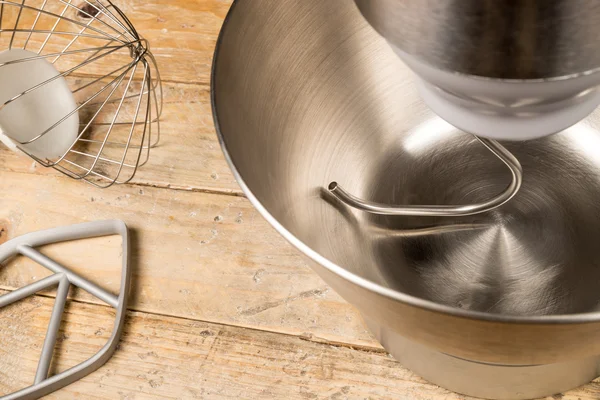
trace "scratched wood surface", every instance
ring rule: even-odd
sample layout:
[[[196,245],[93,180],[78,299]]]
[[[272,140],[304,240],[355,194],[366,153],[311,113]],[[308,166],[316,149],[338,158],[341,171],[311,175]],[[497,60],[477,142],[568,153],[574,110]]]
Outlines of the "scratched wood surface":
[[[156,58],[164,81],[203,85],[208,85],[210,81],[210,70],[214,48],[220,27],[232,0],[151,0],[121,0],[114,2],[129,18],[143,37],[149,40],[152,51]],[[3,26],[4,32],[0,37],[0,44],[7,48],[7,42],[13,40],[13,46],[18,48],[20,44],[24,44],[28,34],[21,32],[16,33],[13,38],[12,29],[18,21],[17,30],[30,30],[36,20],[36,29],[43,30],[51,29],[56,20],[56,16],[62,13],[64,18],[56,30],[58,32],[78,32],[89,20],[74,7],[68,7],[63,11],[68,1],[56,0],[27,0],[23,9],[21,0],[7,1],[3,9]],[[108,26],[117,26],[101,16],[107,24],[95,23],[91,25],[98,30],[85,32],[98,36],[105,32],[116,37],[117,33]],[[73,36],[57,35],[46,45],[59,52],[64,47],[57,44],[67,44]],[[36,50],[46,37],[46,32],[29,37],[28,49]],[[44,6],[45,12],[37,19],[38,13],[32,8],[40,8]],[[85,2],[72,0],[74,6],[81,7]],[[95,75],[94,71],[84,70],[83,73]],[[97,69],[102,70],[102,60]],[[52,47],[55,40],[57,45]],[[64,61],[68,63],[68,56]]]
[[[13,237],[31,231],[79,222],[116,218],[124,220],[134,231],[132,309],[306,336],[367,346],[377,346],[367,331],[357,311],[338,296],[306,265],[304,261],[258,214],[247,200],[241,197],[125,185],[105,190],[93,188],[63,176],[48,176],[2,171],[0,182],[0,220],[6,237]],[[94,239],[88,245],[68,244],[47,249],[47,253],[75,269],[92,277],[96,282],[113,290],[118,289],[120,248],[107,239]],[[0,271],[0,284],[12,290],[44,275],[44,270],[32,262],[20,259]],[[83,300],[92,301],[89,297],[80,296]]]
[[[47,398],[52,399],[282,399],[341,399],[464,400],[468,398],[429,384],[402,367],[383,351],[367,351],[310,342],[297,337],[146,313],[129,312],[119,349],[110,361],[98,371]],[[40,349],[53,302],[50,298],[35,296],[5,309],[2,315],[9,314],[12,323],[0,325],[0,393],[13,391],[32,382]],[[68,303],[53,366],[54,371],[60,372],[88,358],[100,349],[110,334],[115,311],[107,307],[81,303]],[[592,383],[586,387],[563,395],[562,400],[591,400],[600,398],[600,383]]]
[[[121,0],[117,2],[151,44],[161,70],[165,94],[161,142],[131,184],[100,190],[71,180],[0,147],[0,243],[24,233],[79,222],[113,218],[123,219],[132,229],[133,279],[131,307],[120,348],[106,366],[79,382],[52,395],[48,398],[106,398],[137,399],[189,398],[382,399],[466,399],[420,380],[387,355],[367,331],[358,313],[313,273],[301,257],[264,221],[241,194],[221,154],[212,123],[209,99],[210,65],[218,31],[230,4],[230,0]],[[0,395],[31,383],[52,304],[52,291],[0,310]],[[108,338],[114,312],[84,293],[72,291],[52,369],[60,371],[91,356]],[[120,240],[114,237],[45,247],[42,251],[114,291],[118,290]],[[30,261],[19,258],[0,269],[0,290],[12,290],[48,274]],[[600,399],[600,384],[594,383],[565,395],[566,400]]]

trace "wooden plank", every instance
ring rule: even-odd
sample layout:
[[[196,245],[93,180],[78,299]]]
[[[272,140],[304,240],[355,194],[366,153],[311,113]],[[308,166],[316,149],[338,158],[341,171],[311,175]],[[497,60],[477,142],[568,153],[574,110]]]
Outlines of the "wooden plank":
[[[101,399],[258,399],[388,399],[425,400],[466,400],[467,397],[448,392],[417,377],[383,352],[370,352],[309,342],[290,336],[234,327],[136,312],[129,312],[119,349],[106,365],[91,375],[47,397],[51,399],[72,398]],[[0,394],[7,393],[29,384],[33,379],[41,344],[54,299],[35,296],[0,311],[0,317],[5,321],[0,328]],[[110,333],[114,311],[107,307],[71,302],[66,311],[53,366],[53,371],[61,371],[89,358],[105,343]],[[562,396],[562,400],[592,400],[600,397],[600,383],[596,382]]]
[[[133,230],[133,282],[132,309],[298,335],[314,336],[314,340],[324,340],[380,348],[368,332],[358,312],[335,293],[308,267],[298,253],[265,222],[245,198],[239,197],[129,186],[119,186],[106,190],[97,189],[65,177],[45,176],[0,171],[0,228],[4,237],[12,237],[32,231],[86,221],[118,218],[124,220]],[[48,255],[93,278],[96,282],[114,290],[118,290],[120,247],[114,239],[94,239],[83,245],[71,244],[50,247],[46,251]],[[26,260],[18,259],[6,268],[0,269],[0,281],[7,288],[19,287],[45,275],[42,268]],[[97,301],[80,293],[77,297],[88,301]]]
[[[231,4],[232,0],[201,0],[189,1],[155,0],[151,1],[139,0],[119,1],[119,5],[141,34],[150,42],[151,50],[157,59],[163,80],[167,82],[196,83],[207,86],[210,82],[210,71],[214,49],[221,26]]]
[[[213,123],[208,89],[195,85],[173,84],[164,84],[164,105],[161,123],[161,141],[158,147],[152,149],[148,163],[139,170],[132,183],[147,186],[166,187],[185,190],[211,191],[224,193],[241,194],[241,190],[237,184],[224,158],[217,140]],[[26,156],[14,153],[0,144],[0,170],[59,176],[58,172],[38,165]]]
[[[157,60],[163,80],[167,82],[195,83],[207,86],[210,81],[210,71],[214,48],[222,22],[231,4],[231,0],[207,0],[185,1],[159,0],[152,1],[136,0],[115,2],[132,22],[140,35],[149,41],[151,50]],[[18,29],[30,31],[38,14],[33,8],[26,8],[19,14],[20,7],[6,4],[4,8],[3,23],[5,29],[12,29],[19,15]],[[44,13],[37,19],[36,30],[48,30],[52,29],[57,19],[49,14],[60,15],[65,8],[64,2],[53,0],[46,2],[42,0],[27,0],[26,6],[39,8],[45,3],[44,10],[48,13]],[[63,16],[75,22],[69,23],[64,19],[55,31],[75,33],[80,31],[88,21],[73,8],[67,8]],[[27,49],[37,52],[45,41],[47,33],[29,35],[21,32],[16,34],[12,45],[17,48],[27,45]],[[44,54],[61,52],[74,36],[55,34],[44,48]],[[108,58],[96,61],[94,67],[75,71],[79,75],[90,75],[95,76],[103,70],[105,74],[117,67],[109,68],[116,60]],[[79,63],[85,55],[69,55],[60,60],[58,68],[62,70],[70,69]],[[102,23],[93,23],[91,27],[98,30],[86,30],[86,34],[99,36],[104,32],[117,38],[117,33]],[[95,47],[105,44],[101,41],[83,38],[70,47],[70,51],[86,48],[82,45],[89,43]],[[0,49],[8,47],[12,37],[11,33],[5,32],[0,38]],[[17,0],[14,4],[21,5]],[[72,4],[79,6],[78,2]]]

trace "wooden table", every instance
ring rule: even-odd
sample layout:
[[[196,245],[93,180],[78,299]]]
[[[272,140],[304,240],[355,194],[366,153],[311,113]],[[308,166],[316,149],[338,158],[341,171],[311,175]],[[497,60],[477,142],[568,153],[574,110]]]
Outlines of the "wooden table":
[[[119,348],[107,365],[80,381],[48,397],[55,399],[218,399],[222,398],[307,399],[461,399],[465,398],[427,383],[391,358],[369,334],[358,312],[329,288],[282,238],[263,220],[243,196],[223,159],[214,131],[209,100],[209,71],[217,34],[230,5],[230,0],[123,0],[118,3],[151,44],[162,72],[165,95],[161,143],[131,184],[101,190],[72,180],[0,147],[0,242],[27,232],[85,221],[119,218],[125,221],[133,231],[133,286],[127,322]],[[0,395],[31,384],[53,302],[51,291],[0,310]],[[86,359],[99,350],[109,336],[115,311],[83,292],[71,292],[52,369],[59,372]],[[112,237],[51,246],[43,251],[103,286],[118,290],[120,240]],[[0,270],[0,293],[16,289],[48,273],[26,259],[18,259]],[[558,398],[577,400],[600,398],[600,383],[593,383]]]

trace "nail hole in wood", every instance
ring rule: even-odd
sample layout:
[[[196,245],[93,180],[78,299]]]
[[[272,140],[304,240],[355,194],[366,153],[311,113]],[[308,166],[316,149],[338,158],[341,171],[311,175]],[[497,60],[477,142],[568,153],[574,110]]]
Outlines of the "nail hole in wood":
[[[2,244],[8,241],[8,221],[1,219],[0,220],[0,244]]]

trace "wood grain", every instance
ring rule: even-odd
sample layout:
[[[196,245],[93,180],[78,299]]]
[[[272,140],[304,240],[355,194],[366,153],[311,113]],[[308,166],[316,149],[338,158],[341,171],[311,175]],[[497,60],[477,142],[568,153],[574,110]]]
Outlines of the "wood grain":
[[[122,341],[114,356],[104,367],[81,380],[47,397],[51,399],[77,398],[100,399],[333,399],[467,400],[464,396],[448,392],[417,377],[383,352],[371,352],[308,342],[296,337],[131,311],[127,318]],[[6,323],[0,325],[0,393],[6,394],[32,382],[53,299],[34,296],[0,311],[0,315]],[[89,358],[105,343],[110,333],[114,311],[108,307],[70,302],[65,314],[53,366],[53,371],[61,371]],[[562,400],[592,400],[600,397],[600,383],[593,383],[561,396]]]
[[[206,86],[210,84],[210,71],[214,49],[220,28],[232,1],[228,0],[202,0],[188,1],[158,0],[149,1],[141,0],[119,1],[121,8],[130,19],[135,22],[136,29],[150,42],[152,51],[158,62],[163,80],[167,82],[194,83]]]
[[[231,0],[206,0],[184,1],[160,0],[147,1],[141,0],[115,1],[115,3],[130,19],[141,36],[149,41],[151,50],[157,60],[163,80],[167,82],[193,83],[205,86],[209,84],[213,52],[220,28],[231,3]],[[18,20],[18,29],[30,31],[38,14],[33,7],[41,8],[43,4],[45,11],[35,26],[37,30],[50,30],[57,19],[49,14],[60,15],[65,3],[60,1],[28,0],[23,12],[19,13],[20,1],[13,2],[17,7],[7,3],[4,8],[3,25],[4,29],[12,29]],[[57,32],[78,32],[88,22],[74,7],[67,10]],[[14,35],[13,46],[17,48],[22,47],[27,43],[27,49],[37,52],[46,39],[47,33],[33,34],[26,43],[29,34],[21,32]],[[44,48],[44,54],[61,52],[74,36],[55,34]],[[84,68],[73,73],[82,76],[97,76],[101,71],[106,73],[116,68],[107,69],[110,65],[111,59],[102,59],[94,63],[94,68]],[[97,30],[87,30],[86,34],[100,36],[103,32],[117,36],[106,24],[93,23],[91,27]],[[75,55],[62,57],[59,69],[66,70],[76,65],[82,58]],[[7,48],[13,36],[6,31],[0,38],[0,48]],[[83,38],[81,43],[91,43],[98,47],[106,43]],[[70,50],[83,47],[76,42]],[[74,6],[81,6],[82,1],[73,1]]]
[[[161,140],[158,147],[152,149],[149,162],[140,169],[133,180],[133,184],[194,191],[207,191],[240,195],[241,191],[224,159],[216,137],[212,117],[208,89],[194,85],[174,84],[164,84],[164,105],[161,123]],[[26,156],[14,153],[0,144],[0,171],[11,171],[42,175],[60,176],[58,172],[38,165]]]
[[[379,347],[368,332],[358,312],[335,293],[307,266],[296,250],[286,243],[258,214],[247,199],[240,197],[119,185],[108,190],[97,189],[65,177],[57,176],[40,176],[22,173],[0,171],[0,221],[4,221],[4,236],[12,237],[32,231],[80,222],[115,218],[124,220],[132,230],[134,239],[133,258],[133,295],[131,307],[137,310],[305,336],[362,346]],[[120,250],[118,240],[94,239],[85,244],[70,243],[45,249],[46,253],[112,290],[118,290]],[[44,276],[45,270],[28,260],[18,259],[0,271],[0,280],[6,289],[18,287]],[[80,296],[87,301],[95,301],[92,297]]]

